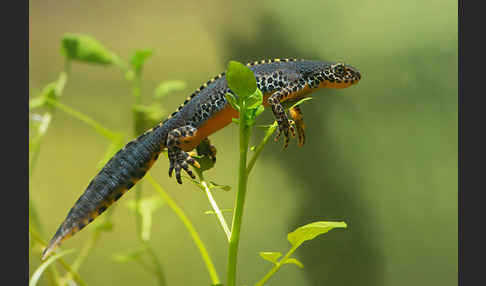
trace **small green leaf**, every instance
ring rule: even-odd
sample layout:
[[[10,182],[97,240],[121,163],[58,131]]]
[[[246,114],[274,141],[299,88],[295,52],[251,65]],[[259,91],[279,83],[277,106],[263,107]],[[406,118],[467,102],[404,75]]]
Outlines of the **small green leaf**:
[[[255,111],[254,115],[255,117],[259,116],[262,112],[264,112],[265,109],[263,105],[259,105]]]
[[[150,239],[150,235],[152,220],[152,216],[153,212],[163,205],[162,197],[156,195],[150,197],[142,198],[139,203],[138,211],[142,218],[142,232],[141,236],[144,241],[148,241]],[[127,203],[128,207],[133,210],[136,210],[136,200],[132,200]]]
[[[38,146],[41,139],[45,134],[51,121],[51,114],[47,112],[41,115],[35,113],[30,115],[29,126],[29,153],[33,153]]]
[[[248,110],[249,109],[255,109],[260,107],[261,105],[263,109],[262,103],[263,101],[263,96],[262,92],[258,89],[256,89],[256,90],[252,95],[248,97],[246,102]]]
[[[239,100],[245,99],[249,96],[253,94],[257,88],[256,81],[253,71],[245,65],[239,62],[235,61],[230,61],[227,68],[226,77],[229,88],[238,96]]]
[[[45,134],[50,123],[52,118],[50,113],[46,113],[40,117],[40,123],[38,126],[38,130],[37,128],[38,135],[42,136]]]
[[[29,100],[29,110],[30,110],[44,106],[46,104],[46,100],[45,97],[41,96],[36,96]]]
[[[304,266],[300,261],[295,258],[289,258],[287,259],[282,263],[287,264],[294,264],[298,266],[300,268],[304,268]]]
[[[159,99],[163,98],[171,93],[184,90],[186,88],[186,84],[184,81],[176,80],[172,80],[170,81],[166,81],[162,82],[158,85],[154,91],[154,98]]]
[[[313,99],[313,97],[306,97],[304,98],[303,98],[298,101],[290,106],[289,109],[293,108],[305,102]]]
[[[54,262],[63,256],[74,251],[75,250],[65,250],[53,255],[40,265],[33,274],[29,282],[29,286],[36,286],[41,276],[46,269]]]
[[[222,185],[218,184],[213,181],[210,181],[210,183],[209,188],[211,189],[215,188],[216,189],[221,189],[225,191],[229,191],[231,190],[231,186],[227,185]]]
[[[66,57],[70,60],[75,60],[83,62],[94,63],[104,65],[119,64],[120,60],[117,56],[106,48],[99,42],[93,38],[89,36],[81,34],[77,34],[67,33],[62,38],[62,51]]]
[[[232,108],[238,111],[240,111],[240,108],[236,100],[236,99],[233,94],[229,93],[225,93],[227,94],[225,96],[228,102]]]
[[[236,124],[239,124],[239,119],[237,118],[232,118],[232,122]]]
[[[334,228],[346,228],[347,226],[345,222],[333,222],[320,221],[312,223],[297,228],[294,232],[289,233],[287,237],[289,242],[291,243],[293,247],[299,247],[303,242],[314,239],[317,236],[326,233]]]
[[[279,252],[261,252],[259,253],[262,258],[273,263],[277,263],[278,259],[283,255]]]
[[[130,62],[132,67],[137,75],[141,73],[145,60],[151,56],[152,54],[152,50],[146,49],[144,50],[136,50],[133,55]]]
[[[57,101],[58,97],[56,93],[56,90],[57,82],[52,82],[44,87],[40,95],[42,97],[45,99],[45,103],[52,107],[55,107],[53,106],[47,102],[47,99],[51,99],[52,100]]]

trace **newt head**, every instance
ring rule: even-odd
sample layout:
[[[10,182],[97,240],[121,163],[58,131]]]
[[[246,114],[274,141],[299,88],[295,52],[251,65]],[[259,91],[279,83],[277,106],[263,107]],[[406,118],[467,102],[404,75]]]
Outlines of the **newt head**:
[[[319,87],[345,88],[358,83],[361,79],[361,73],[355,68],[349,65],[342,63],[338,62],[338,63],[331,64],[326,66],[321,73],[325,80],[319,84]]]
[[[347,65],[343,63],[337,63],[332,65],[331,65],[329,69],[330,71],[334,76],[335,80],[339,80],[344,82],[348,81],[353,83],[352,84],[358,83],[357,82],[361,79],[361,75],[359,71],[355,68],[349,65]]]
[[[302,73],[306,75],[307,80],[312,88],[344,88],[348,87],[357,83],[361,80],[361,73],[355,68],[349,65],[339,62],[335,63],[323,62],[316,61],[312,62],[312,66],[305,66],[305,71]]]

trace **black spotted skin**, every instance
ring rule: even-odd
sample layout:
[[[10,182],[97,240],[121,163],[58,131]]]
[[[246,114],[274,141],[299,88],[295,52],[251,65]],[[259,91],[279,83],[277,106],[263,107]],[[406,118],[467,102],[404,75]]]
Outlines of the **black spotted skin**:
[[[185,152],[193,148],[208,136],[231,122],[231,117],[237,114],[226,101],[225,95],[229,91],[224,72],[204,84],[186,99],[169,118],[130,142],[113,156],[92,180],[84,192],[71,209],[44,251],[43,258],[47,257],[61,243],[91,222],[138,182],[146,173],[157,159],[160,153],[167,147],[170,162],[169,177],[175,169],[177,182],[182,183],[180,173],[182,168],[192,177],[194,177],[187,165],[197,166],[197,162]],[[254,62],[247,64],[255,75],[258,87],[265,95],[265,105],[270,105],[279,125],[278,137],[281,133],[285,135],[285,146],[287,146],[289,135],[296,133],[280,103],[286,100],[303,97],[318,88],[343,88],[357,83],[361,78],[361,74],[353,67],[339,63],[290,59],[274,59]],[[296,108],[291,114],[298,122],[299,143],[303,144],[304,136],[303,132],[302,111]]]

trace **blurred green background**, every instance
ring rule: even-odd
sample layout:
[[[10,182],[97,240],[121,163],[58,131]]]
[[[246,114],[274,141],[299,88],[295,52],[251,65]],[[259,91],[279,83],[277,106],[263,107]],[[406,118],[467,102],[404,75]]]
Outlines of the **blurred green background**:
[[[301,225],[317,220],[345,220],[348,229],[333,231],[303,245],[295,254],[306,267],[285,266],[269,281],[270,285],[457,285],[457,156],[458,30],[456,1],[356,1],[281,0],[277,1],[47,1],[29,0],[29,87],[32,94],[56,79],[63,68],[64,58],[60,54],[60,38],[66,32],[83,33],[93,36],[126,60],[135,49],[153,48],[153,55],[145,64],[142,87],[144,103],[150,102],[153,90],[160,81],[175,79],[187,81],[186,91],[167,97],[166,108],[170,113],[194,90],[211,77],[224,70],[229,60],[247,61],[279,57],[292,57],[346,62],[358,68],[364,77],[357,86],[342,90],[322,90],[314,94],[315,99],[302,107],[307,127],[307,143],[299,149],[294,140],[288,150],[282,151],[282,143],[269,142],[250,179],[240,246],[238,279],[241,285],[252,285],[270,269],[271,264],[258,256],[259,251],[288,251],[286,234]],[[43,143],[30,191],[43,223],[45,239],[50,238],[96,172],[98,163],[109,143],[86,125],[62,112],[57,112]],[[131,87],[118,68],[74,63],[61,101],[87,114],[110,129],[123,132],[132,138]],[[136,264],[112,262],[111,255],[138,247],[133,214],[125,205],[135,195],[131,191],[121,199],[113,216],[114,230],[103,236],[79,272],[89,285],[156,285],[156,280]],[[210,285],[210,280],[196,247],[181,223],[169,208],[163,207],[155,213],[152,241],[165,271],[169,285]],[[168,161],[162,157],[150,172],[187,212],[207,245],[221,277],[225,282],[227,246],[224,236],[214,217],[203,213],[210,208],[205,195],[189,184],[179,185],[167,176]],[[218,163],[205,175],[219,183],[237,186],[237,128],[233,124],[210,137],[218,149]],[[91,225],[64,243],[63,248],[79,249],[90,237]],[[234,191],[214,193],[221,208],[232,208],[235,195]],[[37,257],[30,257],[30,274],[39,264]],[[144,195],[155,194],[149,184],[145,183]],[[271,123],[271,114],[267,111],[260,122]],[[68,263],[76,255],[65,256]]]

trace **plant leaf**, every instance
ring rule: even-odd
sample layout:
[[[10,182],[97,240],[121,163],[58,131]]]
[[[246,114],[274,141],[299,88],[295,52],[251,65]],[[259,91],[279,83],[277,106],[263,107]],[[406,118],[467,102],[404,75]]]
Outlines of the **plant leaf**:
[[[305,102],[313,99],[313,97],[306,97],[304,98],[303,98],[298,101],[290,106],[289,109],[293,108]]]
[[[150,235],[152,220],[152,216],[153,212],[163,205],[162,197],[155,195],[155,196],[147,197],[140,199],[139,204],[138,211],[142,218],[142,231],[141,236],[144,241],[148,241],[150,239]],[[130,200],[127,204],[128,207],[133,210],[136,210],[135,200]]]
[[[263,105],[260,105],[256,108],[254,116],[256,117],[258,116],[263,112],[264,112],[265,109]]]
[[[210,183],[209,188],[211,189],[215,188],[216,189],[221,189],[225,191],[229,191],[231,190],[231,186],[227,185],[222,185],[218,184],[213,181],[210,181]]]
[[[29,100],[29,110],[30,110],[44,106],[44,105],[46,102],[46,101],[45,97],[41,96],[36,96]]]
[[[291,243],[293,247],[297,247],[301,245],[305,241],[314,239],[317,236],[326,233],[334,228],[346,228],[347,226],[345,222],[336,222],[318,221],[299,227],[294,231],[288,234],[287,239]]]
[[[29,282],[29,286],[35,286],[39,280],[44,271],[54,262],[63,256],[74,251],[75,250],[71,249],[69,250],[65,250],[53,255],[50,257],[38,267],[31,277],[30,281]]]
[[[240,110],[240,108],[236,100],[236,99],[233,94],[229,93],[225,93],[227,94],[225,96],[228,102],[232,108],[238,111]]]
[[[279,252],[261,252],[259,253],[262,258],[273,263],[277,263],[278,259],[283,255]]]
[[[253,71],[245,65],[239,62],[235,61],[229,61],[226,74],[226,78],[229,88],[238,96],[240,103],[242,99],[245,99],[254,93],[257,88],[256,81]]]
[[[154,98],[156,99],[160,99],[168,95],[173,92],[184,90],[186,88],[186,84],[184,81],[178,80],[172,80],[170,81],[166,81],[162,82],[158,85],[154,91]]]
[[[68,33],[63,35],[62,40],[62,51],[66,57],[70,60],[75,60],[79,61],[104,65],[119,64],[120,60],[117,56],[106,48],[99,42],[93,38],[87,35],[79,34]]]
[[[263,100],[263,96],[262,92],[258,89],[256,89],[254,93],[247,98],[247,108],[250,109],[256,109],[260,107],[260,106],[264,107],[262,106]]]
[[[148,49],[143,49],[145,50],[136,50],[133,55],[130,62],[136,74],[139,75],[142,71],[145,60],[151,56],[152,54],[152,50]]]
[[[304,266],[300,261],[295,258],[289,258],[287,259],[282,263],[287,264],[294,264],[298,266],[300,268],[304,268]]]

